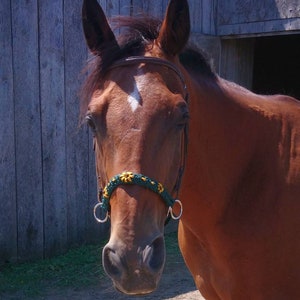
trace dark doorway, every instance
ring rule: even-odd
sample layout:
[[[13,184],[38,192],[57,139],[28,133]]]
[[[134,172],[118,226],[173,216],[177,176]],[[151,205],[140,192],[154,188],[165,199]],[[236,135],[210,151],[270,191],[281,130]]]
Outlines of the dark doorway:
[[[253,81],[253,91],[257,93],[266,94],[286,94],[295,97],[300,100],[300,35],[288,35],[256,38],[255,43],[254,58]]]

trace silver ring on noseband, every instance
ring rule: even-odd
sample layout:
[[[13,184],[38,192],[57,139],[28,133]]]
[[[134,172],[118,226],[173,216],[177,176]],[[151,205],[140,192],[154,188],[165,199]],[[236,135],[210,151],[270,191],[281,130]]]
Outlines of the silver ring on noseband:
[[[176,199],[174,204],[177,203],[180,205],[180,212],[177,216],[175,215],[174,215],[173,211],[173,207],[170,206],[168,210],[167,217],[170,214],[172,218],[172,219],[177,220],[181,218],[183,212],[183,208],[182,203],[179,199]]]
[[[93,209],[94,214],[94,218],[95,218],[97,222],[101,223],[105,223],[108,219],[109,218],[109,214],[107,210],[106,213],[106,215],[104,219],[101,219],[97,217],[96,210],[97,212],[98,207],[102,208],[102,203],[101,202],[97,203],[94,207],[94,211]]]

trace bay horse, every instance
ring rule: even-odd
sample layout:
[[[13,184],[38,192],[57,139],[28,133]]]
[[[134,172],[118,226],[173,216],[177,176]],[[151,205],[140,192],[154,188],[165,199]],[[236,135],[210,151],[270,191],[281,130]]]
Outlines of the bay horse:
[[[82,18],[87,45],[96,58],[83,89],[82,109],[86,112],[86,119],[94,134],[95,154],[99,188],[99,202],[95,208],[95,216],[99,222],[111,221],[111,234],[108,244],[104,247],[102,257],[104,268],[118,290],[129,295],[146,294],[155,290],[161,276],[165,260],[164,225],[167,215],[180,219],[178,233],[180,250],[199,290],[205,299],[300,299],[300,106],[296,99],[280,95],[269,96],[257,95],[233,83],[220,78],[212,69],[202,53],[187,46],[190,29],[189,10],[187,0],[171,0],[162,23],[152,18],[122,18],[117,21],[121,27],[119,38],[114,34],[103,11],[96,0],[84,0]]]

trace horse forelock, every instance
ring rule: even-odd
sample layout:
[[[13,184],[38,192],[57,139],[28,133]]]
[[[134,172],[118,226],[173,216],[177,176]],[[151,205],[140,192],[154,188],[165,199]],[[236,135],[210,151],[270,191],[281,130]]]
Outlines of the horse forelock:
[[[117,39],[119,47],[118,48],[111,45],[109,43],[103,44],[100,54],[90,58],[86,67],[83,72],[86,76],[86,79],[82,88],[80,96],[81,100],[81,117],[84,117],[89,103],[93,93],[100,87],[106,72],[116,61],[126,57],[143,55],[145,51],[154,41],[158,37],[162,22],[156,18],[143,15],[138,17],[126,16],[119,16],[110,19],[110,22],[116,33],[119,33]],[[204,52],[194,46],[188,45],[179,56],[181,64],[185,67],[208,78],[212,79],[216,77],[216,76]]]

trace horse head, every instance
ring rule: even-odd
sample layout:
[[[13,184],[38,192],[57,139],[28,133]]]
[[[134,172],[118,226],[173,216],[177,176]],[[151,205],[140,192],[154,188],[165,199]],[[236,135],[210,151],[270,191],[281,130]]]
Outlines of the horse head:
[[[181,203],[175,200],[179,187],[185,159],[186,135],[189,116],[185,80],[177,56],[186,44],[190,31],[189,13],[187,1],[171,1],[162,24],[147,23],[147,19],[132,20],[128,18],[119,22],[131,28],[131,33],[124,33],[117,39],[107,20],[103,11],[96,0],[84,0],[82,14],[83,26],[87,45],[95,57],[95,67],[87,79],[87,99],[86,119],[93,132],[98,182],[101,189],[99,206],[108,216],[98,221],[105,221],[109,216],[111,223],[111,233],[109,241],[103,251],[103,266],[118,290],[127,294],[145,294],[155,290],[161,276],[165,261],[164,225],[168,212],[175,218],[180,215]],[[172,207],[175,202],[174,211]]]

